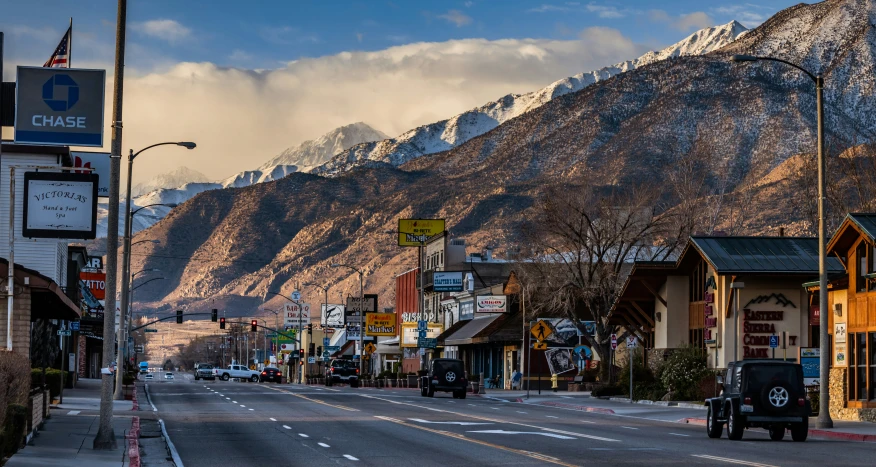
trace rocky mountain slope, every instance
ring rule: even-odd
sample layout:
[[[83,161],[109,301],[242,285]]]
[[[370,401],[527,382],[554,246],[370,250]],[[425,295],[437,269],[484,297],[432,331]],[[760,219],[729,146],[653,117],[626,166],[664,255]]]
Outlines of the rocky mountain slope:
[[[699,30],[677,43],[658,51],[652,51],[638,58],[559,80],[539,90],[525,94],[509,94],[499,99],[446,120],[422,126],[391,139],[356,145],[337,155],[325,164],[312,170],[316,174],[332,175],[346,170],[366,161],[379,161],[398,166],[418,157],[452,149],[473,138],[489,131],[509,120],[543,105],[552,99],[581,90],[585,87],[648,64],[675,57],[701,55],[731,43],[748,30],[742,24],[733,21],[724,25]]]
[[[731,63],[730,53],[757,53],[799,62],[825,74],[828,146],[834,153],[876,133],[873,118],[876,102],[871,64],[876,60],[875,0],[831,0],[813,5],[798,5],[782,12],[728,46],[701,56],[685,56],[654,62],[556,98],[450,150],[397,165],[374,161],[329,178],[299,172],[272,183],[202,193],[173,211],[163,221],[142,232],[138,238],[162,240],[135,256],[136,268],[158,267],[169,280],[150,283],[138,297],[155,310],[178,306],[207,309],[212,303],[245,315],[264,303],[266,291],[290,292],[297,281],[332,285],[332,295],[358,292],[357,278],[329,265],[337,261],[358,266],[366,273],[365,289],[390,299],[394,276],[410,268],[414,251],[395,247],[392,236],[381,233],[394,227],[397,217],[446,218],[453,235],[464,238],[476,248],[491,244],[513,249],[520,222],[549,185],[574,191],[583,178],[603,180],[606,188],[652,187],[667,191],[666,203],[672,202],[673,187],[668,185],[683,160],[704,167],[708,194],[701,202],[724,193],[752,213],[734,233],[774,232],[777,225],[801,226],[805,221],[800,199],[806,192],[780,176],[796,155],[815,152],[815,104],[813,84],[794,70],[770,63]]]

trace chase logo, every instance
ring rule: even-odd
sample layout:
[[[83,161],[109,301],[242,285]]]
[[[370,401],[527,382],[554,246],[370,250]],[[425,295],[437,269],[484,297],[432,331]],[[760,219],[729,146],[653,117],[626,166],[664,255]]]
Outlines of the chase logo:
[[[46,105],[54,111],[64,112],[72,108],[79,100],[79,86],[69,75],[63,74],[56,74],[44,83],[42,90],[42,98]],[[66,93],[66,99],[62,98]]]

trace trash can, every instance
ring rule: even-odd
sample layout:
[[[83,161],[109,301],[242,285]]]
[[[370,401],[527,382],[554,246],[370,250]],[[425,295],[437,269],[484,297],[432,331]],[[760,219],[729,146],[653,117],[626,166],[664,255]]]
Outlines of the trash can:
[[[407,384],[409,388],[414,388],[418,387],[417,385],[417,381],[418,377],[415,375],[407,375]]]

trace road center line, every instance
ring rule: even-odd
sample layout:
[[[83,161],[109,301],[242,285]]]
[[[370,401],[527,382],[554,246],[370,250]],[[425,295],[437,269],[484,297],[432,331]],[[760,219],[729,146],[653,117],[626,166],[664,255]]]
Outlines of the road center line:
[[[638,430],[638,428],[625,426],[621,426],[621,428],[632,430]]]
[[[344,410],[351,411],[360,411],[357,409],[351,408],[349,407],[331,404],[325,402],[320,400],[312,399],[302,395],[298,394],[293,394],[294,396],[313,402],[332,407]]]
[[[288,430],[292,430],[290,429],[292,428],[287,425],[283,425],[283,429],[284,428]]]
[[[276,422],[277,420],[273,418],[269,418],[270,420]]]
[[[353,456],[348,454],[344,454],[344,457],[350,460],[354,461],[358,461],[359,459]]]
[[[549,418],[553,418],[556,419],[560,417],[548,415],[545,417]]]
[[[250,411],[254,411],[254,409],[252,408],[247,409]]]
[[[305,438],[309,438],[309,435],[303,434],[304,433],[299,433],[299,436]]]
[[[726,458],[708,455],[691,455],[694,457],[705,459],[736,464],[745,465],[753,467],[776,467],[767,464],[763,464],[745,461],[736,459]]]
[[[678,436],[687,437],[691,436],[686,434],[673,433],[669,433],[669,435]]]
[[[330,445],[320,442],[319,441],[318,445],[325,448],[330,448]]]

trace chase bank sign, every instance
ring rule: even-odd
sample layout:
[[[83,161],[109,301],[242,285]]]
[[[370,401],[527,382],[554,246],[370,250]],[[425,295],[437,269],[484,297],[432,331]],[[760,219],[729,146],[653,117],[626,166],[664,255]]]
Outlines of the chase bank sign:
[[[93,70],[33,67],[18,67],[17,86],[17,99],[14,138],[16,143],[52,145],[91,146],[99,147],[103,145],[103,131],[105,74],[105,70]]]

